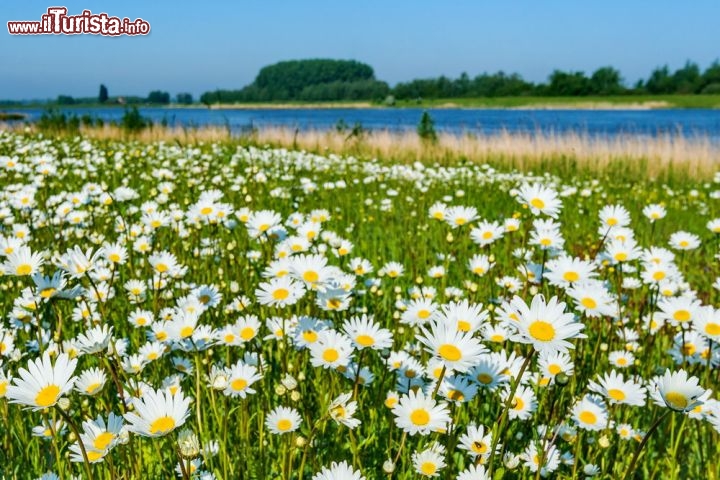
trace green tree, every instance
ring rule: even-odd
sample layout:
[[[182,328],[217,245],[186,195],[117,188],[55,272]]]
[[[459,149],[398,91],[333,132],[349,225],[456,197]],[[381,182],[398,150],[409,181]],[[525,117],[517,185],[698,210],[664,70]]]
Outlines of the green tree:
[[[179,104],[192,104],[193,102],[193,98],[192,94],[188,93],[178,93],[176,97],[176,102]]]
[[[589,80],[590,93],[598,95],[611,95],[621,93],[623,90],[621,75],[619,71],[612,67],[608,66],[597,69],[592,75]]]
[[[433,119],[427,111],[424,111],[421,118],[417,128],[417,132],[421,139],[425,141],[433,142],[437,141],[437,134],[435,130],[434,123]]]
[[[170,104],[170,93],[157,90],[150,92],[147,98],[147,103],[160,104]]]
[[[108,91],[107,87],[103,84],[100,85],[100,86],[98,99],[99,103],[103,103],[107,102],[108,98],[109,98]]]

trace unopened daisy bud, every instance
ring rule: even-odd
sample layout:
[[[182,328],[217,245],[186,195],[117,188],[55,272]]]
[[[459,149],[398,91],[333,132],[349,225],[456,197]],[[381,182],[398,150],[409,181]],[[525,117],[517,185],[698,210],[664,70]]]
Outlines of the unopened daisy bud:
[[[446,237],[446,241],[449,243],[452,243],[454,240],[454,235],[453,237],[452,233],[448,233]]]
[[[197,435],[189,429],[184,429],[179,432],[177,442],[180,455],[185,459],[192,459],[198,456],[200,452],[200,444]]]
[[[509,470],[513,470],[519,466],[520,461],[520,457],[510,452],[506,452],[503,457],[503,463],[505,467]]]
[[[389,475],[390,474],[392,474],[395,470],[395,464],[391,459],[387,459],[383,464],[382,468],[385,473]]]
[[[66,411],[69,409],[70,405],[70,400],[67,398],[63,397],[59,399],[57,404],[62,410]]]
[[[559,386],[564,386],[568,384],[569,382],[569,376],[562,372],[558,373],[555,377],[555,383]]]
[[[301,448],[302,448],[307,444],[307,440],[302,436],[298,436],[295,440],[295,443],[296,447]]]
[[[282,385],[277,385],[275,388],[275,393],[279,396],[280,396],[284,395],[287,391],[287,389]]]
[[[227,375],[223,372],[219,372],[211,378],[211,385],[214,390],[224,390],[227,386]]]
[[[301,382],[305,380],[306,378],[304,372],[299,372],[298,375],[297,379]]]
[[[292,375],[288,374],[286,374],[281,381],[282,385],[287,389],[290,390],[294,390],[297,386],[298,384],[296,380]]]
[[[301,395],[299,391],[295,390],[296,391],[292,391],[291,396],[291,400],[297,402],[301,397]]]
[[[536,295],[538,292],[538,287],[533,285],[529,289],[530,294],[532,295]]]
[[[416,277],[415,282],[418,284],[422,284],[423,282],[423,278],[421,276],[417,276],[419,277]]]
[[[610,444],[608,437],[605,435],[604,435],[599,438],[598,443],[602,448],[608,448]]]
[[[600,350],[604,352],[607,351],[608,347],[609,346],[605,343],[601,343],[600,346]]]

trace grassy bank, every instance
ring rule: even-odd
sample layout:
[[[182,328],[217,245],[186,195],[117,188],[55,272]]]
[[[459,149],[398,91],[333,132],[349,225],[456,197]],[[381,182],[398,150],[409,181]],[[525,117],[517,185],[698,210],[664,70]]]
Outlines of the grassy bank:
[[[710,180],[720,166],[720,148],[706,137],[688,138],[669,135],[657,137],[621,136],[609,138],[577,134],[536,135],[503,133],[492,135],[459,135],[440,133],[436,142],[423,141],[413,132],[400,133],[383,131],[353,133],[333,131],[309,131],[299,132],[286,128],[264,128],[238,137],[222,127],[187,128],[154,126],[135,133],[130,133],[116,126],[106,125],[102,127],[80,127],[81,133],[93,138],[113,140],[138,140],[144,142],[163,141],[183,144],[218,141],[234,141],[243,145],[279,147],[322,154],[350,155],[364,159],[375,158],[403,164],[414,163],[452,165],[467,163],[486,163],[497,168],[523,171],[548,172],[560,175],[594,175],[617,174],[627,179],[648,180]]]
[[[557,109],[620,110],[624,109],[637,110],[686,108],[711,109],[720,108],[720,95],[621,95],[615,96],[549,97],[507,97],[449,98],[414,100],[397,100],[393,106],[383,102],[357,101],[306,102],[298,101],[219,104],[206,105],[198,103],[187,105],[183,104],[159,105],[135,105],[140,107],[168,108],[255,109],[332,109],[355,108],[477,108],[500,109]],[[11,107],[20,110],[30,108],[61,108],[65,109],[102,107],[107,108],[126,108],[126,105],[110,104],[84,104],[68,105],[28,104]]]

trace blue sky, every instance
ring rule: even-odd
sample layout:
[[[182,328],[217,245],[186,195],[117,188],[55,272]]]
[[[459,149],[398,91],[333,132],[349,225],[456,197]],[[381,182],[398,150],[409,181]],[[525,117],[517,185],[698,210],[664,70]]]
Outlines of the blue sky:
[[[75,1],[44,3],[34,0],[2,0],[0,42],[0,99],[55,98],[58,94],[96,96],[100,82],[107,84],[111,95],[126,94],[146,95],[152,89],[198,94],[216,88],[239,88],[252,81],[260,67],[281,60],[304,58],[339,58],[360,60],[373,66],[377,77],[392,84],[404,80],[443,74],[454,77],[465,71],[472,76],[487,71],[517,72],[532,81],[544,81],[554,68],[590,72],[601,65],[617,66],[629,82],[646,77],[655,66],[666,64],[675,69],[690,59],[705,67],[720,56],[720,0],[671,1],[492,0],[353,0],[171,1],[167,0]],[[78,14],[85,9],[133,19],[141,17],[151,23],[152,31],[148,37],[50,36],[14,36],[7,34],[7,20],[38,20],[49,6],[66,5],[70,14]]]

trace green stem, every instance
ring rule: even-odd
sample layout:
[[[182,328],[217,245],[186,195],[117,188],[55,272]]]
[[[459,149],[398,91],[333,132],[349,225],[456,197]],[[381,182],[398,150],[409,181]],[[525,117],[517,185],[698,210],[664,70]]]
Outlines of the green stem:
[[[644,437],[637,449],[623,478],[623,480],[628,480],[633,472],[638,459],[643,448],[649,439],[651,435],[658,427],[664,418],[668,416],[671,412],[673,411],[669,409],[657,419],[650,428]]]

